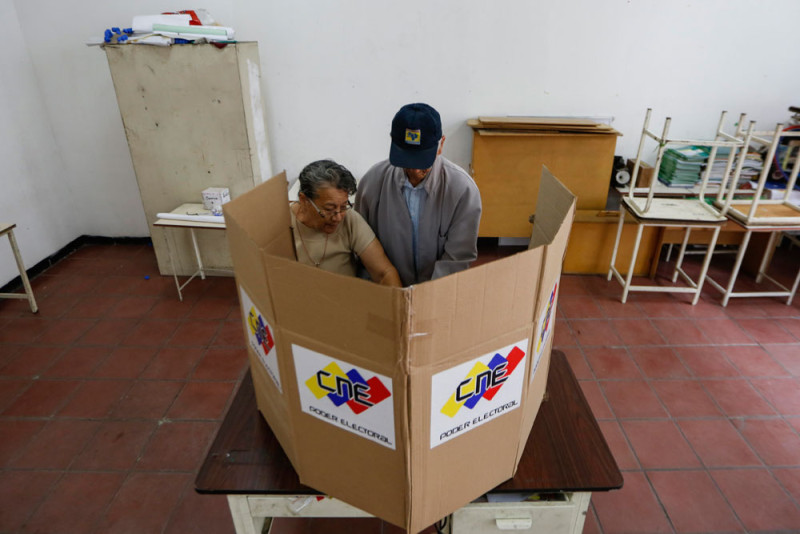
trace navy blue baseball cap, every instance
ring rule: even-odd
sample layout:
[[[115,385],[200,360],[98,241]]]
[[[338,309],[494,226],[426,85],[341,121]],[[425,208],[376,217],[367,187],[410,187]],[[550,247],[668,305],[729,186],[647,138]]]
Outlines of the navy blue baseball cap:
[[[391,134],[390,163],[397,167],[412,169],[426,169],[432,166],[437,154],[442,132],[440,115],[435,109],[425,103],[416,103],[403,106],[397,113],[392,122]]]

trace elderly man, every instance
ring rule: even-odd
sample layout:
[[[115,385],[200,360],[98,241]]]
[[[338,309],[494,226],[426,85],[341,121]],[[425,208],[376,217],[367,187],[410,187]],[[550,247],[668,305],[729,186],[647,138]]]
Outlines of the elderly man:
[[[404,286],[423,282],[466,269],[477,257],[477,236],[481,210],[480,194],[476,184],[464,170],[440,155],[444,141],[439,113],[428,104],[417,103],[403,106],[392,120],[390,153],[389,159],[376,164],[364,175],[358,186],[355,208],[367,221],[380,241],[391,263],[396,267]]]

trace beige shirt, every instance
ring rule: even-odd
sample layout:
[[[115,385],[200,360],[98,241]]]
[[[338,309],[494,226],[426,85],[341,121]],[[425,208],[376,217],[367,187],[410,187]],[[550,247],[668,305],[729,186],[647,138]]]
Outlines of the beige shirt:
[[[297,220],[294,212],[290,208],[292,228],[298,262],[313,266],[319,265],[324,270],[350,276],[356,276],[356,256],[361,254],[375,238],[375,234],[361,215],[353,210],[348,211],[334,233],[329,234],[310,228]]]

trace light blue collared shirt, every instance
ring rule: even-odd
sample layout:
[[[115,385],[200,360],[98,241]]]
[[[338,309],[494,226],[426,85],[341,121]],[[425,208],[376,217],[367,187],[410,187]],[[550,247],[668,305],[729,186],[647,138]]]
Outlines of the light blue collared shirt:
[[[414,188],[410,183],[406,176],[402,186],[402,191],[408,208],[412,223],[412,246],[414,254],[415,272],[419,264],[418,233],[420,215],[424,208],[425,202],[427,198],[427,192],[424,187],[424,180]]]

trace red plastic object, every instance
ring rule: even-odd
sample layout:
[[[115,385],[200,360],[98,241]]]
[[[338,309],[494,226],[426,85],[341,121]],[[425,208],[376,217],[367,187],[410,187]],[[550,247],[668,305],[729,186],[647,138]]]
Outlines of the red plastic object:
[[[164,12],[161,14],[184,14],[188,15],[192,18],[189,23],[191,25],[201,26],[203,25],[199,18],[194,10],[181,10],[183,11],[171,12]]]

